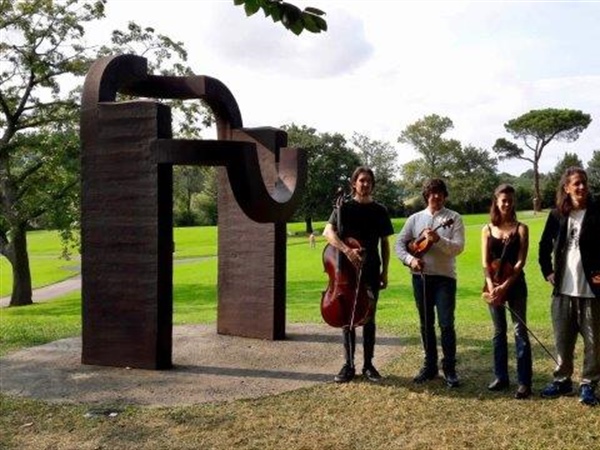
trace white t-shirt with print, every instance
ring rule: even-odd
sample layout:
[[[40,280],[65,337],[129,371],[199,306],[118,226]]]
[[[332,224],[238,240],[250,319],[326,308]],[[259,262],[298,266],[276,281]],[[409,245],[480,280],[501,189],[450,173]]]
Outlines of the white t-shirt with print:
[[[579,242],[581,227],[586,210],[579,210],[571,211],[568,219],[567,230],[567,245],[566,256],[561,288],[561,294],[576,297],[593,298],[595,297],[584,274],[580,251]]]

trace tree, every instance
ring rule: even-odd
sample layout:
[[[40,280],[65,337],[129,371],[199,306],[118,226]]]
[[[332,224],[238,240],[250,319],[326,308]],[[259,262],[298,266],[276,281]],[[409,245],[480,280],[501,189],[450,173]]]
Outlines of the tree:
[[[457,140],[446,139],[441,136],[453,128],[453,123],[451,119],[434,114],[431,114],[406,127],[397,142],[410,144],[420,153],[422,157],[419,162],[412,165],[411,170],[418,172],[419,184],[425,179],[437,177],[446,177],[453,157],[453,154],[460,145]]]
[[[12,267],[13,287],[10,306],[32,304],[31,276],[27,248],[27,229],[42,221],[61,228],[63,236],[68,236],[78,217],[79,144],[78,139],[79,105],[78,85],[92,61],[98,58],[98,50],[84,43],[84,24],[104,18],[105,0],[20,0],[11,2],[0,1],[0,59],[2,63],[0,73],[0,254],[7,258]],[[174,55],[179,57],[175,70],[185,73],[189,70],[181,62],[186,56],[182,45],[156,33],[153,29],[130,24],[126,32],[113,32],[112,47],[101,48],[100,54],[128,51],[136,43],[140,44],[141,54],[153,55],[153,60],[163,63]],[[68,91],[63,87],[69,85],[76,87]]]
[[[331,134],[327,133],[320,134],[313,128],[292,124],[281,126],[288,134],[288,140],[291,147],[303,148],[307,151],[308,167],[308,176],[302,201],[296,213],[297,217],[301,218],[305,221],[307,234],[313,232],[313,219],[325,220],[331,212],[337,190],[341,187],[345,189],[349,186],[350,177],[354,169],[361,164],[359,157],[349,147],[344,136],[338,133]]]
[[[532,163],[534,175],[534,211],[540,211],[541,205],[539,162],[546,146],[554,140],[572,142],[578,139],[580,134],[588,127],[592,120],[590,115],[577,110],[547,108],[539,110],[533,110],[504,124],[505,129],[515,139],[521,140],[526,149],[521,148],[516,144],[503,138],[498,138],[492,149],[498,154],[500,159],[521,159]],[[525,154],[525,149],[532,153],[530,157]]]
[[[182,42],[173,40],[168,36],[157,33],[153,27],[143,27],[134,22],[129,22],[126,30],[112,30],[110,45],[105,45],[100,48],[95,58],[117,54],[134,54],[147,58],[149,73],[167,76],[189,76],[194,74],[192,70],[187,64],[187,58],[188,54]],[[190,139],[200,139],[200,132],[203,128],[211,126],[215,122],[211,111],[201,100],[191,101],[167,99],[161,101],[171,107],[173,115],[174,134],[181,138]],[[129,98],[119,94],[120,101]]]
[[[234,0],[234,5],[243,5],[247,16],[251,16],[262,9],[266,17],[271,17],[274,23],[281,21],[282,25],[287,29],[298,35],[304,30],[314,33],[319,33],[322,31],[327,31],[327,22],[321,17],[326,14],[318,9],[312,7],[308,7],[302,10],[292,4],[279,0]]]
[[[448,181],[451,203],[454,208],[463,213],[472,213],[485,211],[489,206],[490,197],[498,182],[498,177],[496,173],[497,161],[488,151],[468,145],[457,149],[454,153],[450,171],[452,175]]]
[[[173,195],[174,203],[173,207],[174,223],[177,226],[193,226],[198,224],[198,218],[193,207],[193,201],[195,196],[202,192],[205,183],[203,167],[195,166],[175,166],[173,169]]]
[[[60,82],[66,75],[84,75],[90,61],[90,54],[80,45],[85,23],[101,18],[104,13],[104,1],[90,1],[79,4],[74,0],[59,2],[39,0],[0,2],[0,57],[2,64],[0,75],[0,125],[1,131],[0,146],[0,254],[7,258],[13,268],[13,287],[10,306],[31,304],[31,277],[27,248],[26,231],[33,221],[49,211],[55,212],[54,207],[72,194],[77,185],[76,178],[63,169],[76,160],[78,144],[73,125],[78,119],[78,100],[74,92],[62,93]]]
[[[204,182],[202,192],[195,196],[193,201],[195,209],[198,211],[198,221],[199,225],[217,225],[218,219],[218,180],[216,167],[202,167]]]
[[[174,226],[216,225],[218,209],[217,204],[217,185],[216,168],[207,166],[175,166],[173,176],[173,201]]]
[[[390,143],[371,139],[365,135],[354,133],[350,140],[363,164],[371,168],[374,172],[376,180],[376,185],[375,196],[377,200],[386,206],[391,214],[395,215],[403,209],[400,204],[401,190],[399,185],[395,180],[398,170],[396,162],[397,157],[397,153]]]
[[[556,192],[558,186],[561,178],[566,169],[570,167],[583,167],[583,163],[577,154],[566,152],[562,160],[558,162],[554,169],[545,178],[542,190],[542,206],[551,207],[555,204]]]
[[[600,150],[594,151],[591,159],[588,163],[587,170],[589,187],[592,193],[597,199],[600,198]]]

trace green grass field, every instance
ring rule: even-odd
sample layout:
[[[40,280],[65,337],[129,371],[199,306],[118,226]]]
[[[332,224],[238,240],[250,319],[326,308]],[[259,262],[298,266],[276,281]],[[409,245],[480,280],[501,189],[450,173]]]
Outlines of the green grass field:
[[[216,320],[217,240],[217,227],[176,228],[175,235],[176,247],[174,273],[174,323],[208,323]],[[0,355],[20,347],[39,344],[63,337],[75,335],[80,332],[80,295],[75,291],[50,302],[37,304],[23,308],[9,308],[2,311],[0,337]],[[328,282],[321,259],[325,240],[317,234],[317,248],[310,249],[302,224],[295,223],[288,226],[287,322],[320,322],[320,297]],[[480,255],[480,231],[488,215],[464,216],[467,243],[464,252],[458,258],[458,289],[457,324],[472,326],[489,323],[488,312],[480,298],[482,282]],[[388,289],[382,292],[378,308],[378,323],[393,332],[415,327],[416,317],[408,269],[397,260],[393,251],[395,240],[394,235],[391,239],[392,251]],[[78,258],[67,261],[60,259],[61,249],[57,234],[52,232],[33,232],[29,238],[32,272],[34,286],[38,287],[72,276],[79,269]],[[523,212],[519,218],[530,226],[531,243],[530,256],[526,271],[530,293],[528,316],[531,324],[546,326],[548,322],[549,286],[542,280],[537,263],[537,240],[546,216]],[[4,259],[2,263],[2,295],[10,294],[10,268]],[[397,232],[401,229],[404,219],[396,219],[393,224]],[[315,223],[316,230],[322,229],[324,223]]]
[[[392,257],[388,289],[381,294],[378,312],[379,327],[401,339],[400,357],[380,369],[386,378],[380,386],[360,381],[341,386],[331,383],[258,399],[171,408],[145,408],[130,406],[115,419],[84,419],[88,405],[62,405],[0,395],[0,449],[139,449],[357,449],[557,449],[598,448],[600,444],[600,408],[583,407],[573,397],[547,401],[536,396],[528,401],[514,401],[511,393],[488,393],[485,387],[492,377],[491,322],[487,309],[480,297],[482,278],[480,258],[480,231],[488,215],[465,216],[467,246],[464,253],[458,257],[458,293],[456,318],[459,366],[463,387],[449,391],[440,381],[417,387],[410,381],[421,362],[422,354],[408,269]],[[209,228],[177,229],[174,280],[174,320],[175,324],[213,322],[216,318],[216,228]],[[0,309],[0,356],[14,350],[81,333],[81,293],[75,292],[52,301],[19,308]],[[310,249],[301,223],[288,225],[287,322],[320,322],[320,296],[328,281],[320,260],[324,241],[319,235],[316,249]],[[553,350],[549,311],[550,286],[542,280],[537,263],[537,247],[546,215],[521,212],[518,218],[530,226],[530,250],[526,273],[529,290],[529,327]],[[37,232],[30,237],[33,275],[37,286],[70,276],[65,267],[74,263],[56,259],[61,250],[54,233]],[[554,364],[533,339],[535,393],[550,379]],[[1,280],[5,295],[10,277],[6,265],[2,265]],[[577,345],[575,379],[580,375],[581,343]],[[514,354],[511,343],[509,363],[514,374]],[[394,220],[395,231],[399,231],[404,220]]]

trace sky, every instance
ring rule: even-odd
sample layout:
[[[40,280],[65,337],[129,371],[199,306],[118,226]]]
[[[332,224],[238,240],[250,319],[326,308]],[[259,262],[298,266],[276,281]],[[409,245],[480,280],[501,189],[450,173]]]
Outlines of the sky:
[[[259,13],[247,18],[243,7],[235,6],[231,0],[108,0],[105,19],[87,29],[88,42],[94,44],[109,40],[111,30],[125,27],[130,20],[184,43],[189,54],[188,63],[196,74],[214,77],[226,84],[237,100],[245,127],[278,126],[292,123],[313,127],[319,132],[339,132],[350,138],[355,131],[374,140],[389,142],[398,152],[398,163],[403,164],[419,156],[411,146],[397,142],[398,137],[407,126],[431,114],[449,117],[455,126],[443,136],[490,151],[497,138],[512,139],[503,127],[506,122],[532,110],[547,108],[564,108],[580,110],[592,116],[592,123],[574,143],[553,142],[545,149],[540,166],[540,172],[550,172],[566,152],[577,153],[585,166],[600,143],[600,2],[484,1],[315,0],[287,0],[301,8],[312,6],[325,11],[329,30],[319,34],[305,32],[297,36]],[[499,170],[517,175],[533,167],[530,162],[517,160],[499,162]]]

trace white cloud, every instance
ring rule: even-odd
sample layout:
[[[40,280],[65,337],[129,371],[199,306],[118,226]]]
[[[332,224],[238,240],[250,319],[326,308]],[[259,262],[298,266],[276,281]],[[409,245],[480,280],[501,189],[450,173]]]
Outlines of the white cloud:
[[[299,37],[286,30],[281,26],[264,17],[260,12],[249,18],[245,17],[241,8],[236,11],[221,7],[216,9],[213,18],[202,33],[202,37],[209,45],[209,52],[222,58],[233,68],[245,71],[252,71],[261,75],[276,74],[281,77],[301,78],[323,78],[347,74],[363,64],[374,53],[370,43],[366,41],[362,22],[355,17],[342,11],[329,24],[328,33],[315,34],[305,33]]]
[[[396,138],[406,126],[428,114],[434,113],[450,117],[456,126],[449,136],[489,150],[498,137],[509,137],[502,126],[505,122],[531,110],[550,107],[579,109],[592,115],[594,121],[575,143],[550,143],[542,161],[541,171],[550,171],[565,151],[576,152],[587,163],[593,151],[600,149],[600,60],[594,57],[600,32],[593,18],[600,17],[600,3],[409,1],[331,1],[319,0],[291,1],[301,7],[312,6],[325,10],[330,31],[317,35],[304,33],[298,37],[259,13],[247,19],[242,8],[229,1],[156,0],[152,1],[121,0],[108,3],[108,21],[101,26],[106,33],[132,19],[184,42],[190,54],[189,64],[199,73],[216,77],[228,86],[238,101],[246,126],[276,126],[292,122],[309,125],[323,132],[340,132],[350,136],[355,130],[376,139],[389,141],[398,148],[400,162],[407,162],[416,156],[412,148],[396,144]],[[524,161],[501,163],[500,169],[519,174],[531,167]]]

